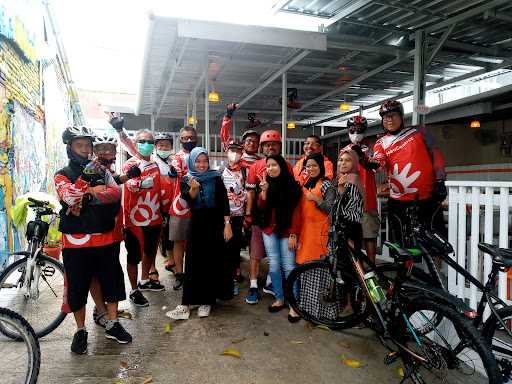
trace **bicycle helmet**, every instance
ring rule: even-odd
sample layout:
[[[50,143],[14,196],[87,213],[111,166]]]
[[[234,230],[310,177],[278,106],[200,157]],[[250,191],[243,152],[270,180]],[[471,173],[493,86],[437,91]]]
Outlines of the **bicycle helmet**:
[[[245,141],[246,138],[251,135],[254,135],[258,137],[258,139],[260,138],[260,134],[257,132],[253,130],[248,130],[244,132],[242,136],[242,141]]]
[[[62,135],[62,139],[64,144],[71,144],[71,143],[74,139],[83,138],[87,138],[93,141],[95,137],[94,133],[88,128],[84,126],[80,127],[74,126],[70,126],[65,129]]]
[[[93,145],[95,146],[101,144],[111,144],[115,146],[117,146],[117,138],[113,136],[109,136],[109,135],[104,134],[102,135],[98,135],[94,137]]]
[[[404,108],[401,102],[400,102],[396,100],[392,100],[388,99],[388,100],[384,101],[379,110],[379,114],[382,118],[385,114],[392,112],[398,112],[403,120],[404,114]]]
[[[261,135],[260,140],[260,144],[262,144],[266,142],[277,142],[281,143],[282,141],[281,135],[279,131],[275,130],[265,130]]]
[[[364,133],[368,127],[368,123],[366,118],[362,116],[356,115],[357,116],[350,117],[347,123],[347,126],[349,133]]]
[[[238,150],[242,151],[243,149],[243,148],[242,144],[233,140],[228,143],[227,147],[228,151],[229,149]]]
[[[172,145],[173,141],[173,137],[171,133],[167,132],[157,132],[154,138],[155,144],[159,141],[167,140],[171,142]]]

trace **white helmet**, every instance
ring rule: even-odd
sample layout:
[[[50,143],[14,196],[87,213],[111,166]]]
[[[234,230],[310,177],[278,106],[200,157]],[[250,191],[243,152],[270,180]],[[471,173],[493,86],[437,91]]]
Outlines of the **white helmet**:
[[[112,144],[115,146],[117,146],[117,139],[116,137],[104,134],[100,135],[96,135],[94,138],[93,145],[95,146],[101,144]]]

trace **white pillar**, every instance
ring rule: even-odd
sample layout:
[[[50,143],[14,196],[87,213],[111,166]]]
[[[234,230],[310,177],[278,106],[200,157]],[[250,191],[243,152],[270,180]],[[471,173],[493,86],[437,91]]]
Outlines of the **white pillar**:
[[[150,125],[151,131],[154,135],[155,131],[156,115],[155,113],[152,113],[150,117]]]
[[[413,100],[413,104],[412,125],[424,125],[425,119],[425,115],[417,111],[418,105],[424,106],[426,101],[425,80],[425,48],[426,42],[424,30],[419,30],[415,32],[415,45],[414,68],[414,77]]]
[[[190,107],[189,102],[187,99],[186,112],[186,117],[184,125],[185,126],[189,125],[188,123],[190,115]]]
[[[197,126],[197,96],[195,93],[194,96],[193,103],[192,114],[194,118],[194,122],[192,125],[195,129]],[[188,122],[187,123],[188,125]]]
[[[287,74],[285,71],[282,75],[282,134],[281,132],[282,138],[282,155],[286,157],[286,145],[287,123]]]
[[[204,138],[204,142],[203,144],[206,150],[209,152],[210,148],[209,131],[209,111],[208,90],[208,73],[206,73],[205,78],[205,123]],[[206,70],[208,67],[208,58],[206,61]]]

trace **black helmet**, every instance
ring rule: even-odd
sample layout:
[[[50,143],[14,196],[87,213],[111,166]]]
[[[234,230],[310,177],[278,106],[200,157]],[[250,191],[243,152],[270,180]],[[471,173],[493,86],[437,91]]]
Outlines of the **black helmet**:
[[[247,130],[249,131],[245,131],[242,136],[242,141],[245,141],[246,138],[251,135],[255,135],[259,138],[258,139],[260,138],[260,134],[257,132],[253,130]]]
[[[404,108],[401,102],[394,100],[389,99],[385,101],[384,101],[379,110],[379,114],[382,118],[385,114],[392,112],[398,112],[403,120],[404,114]]]
[[[366,118],[362,116],[356,115],[357,116],[350,117],[347,123],[347,127],[349,131],[349,133],[361,133],[365,132],[368,127],[368,123]]]
[[[71,143],[74,139],[83,138],[87,138],[93,141],[95,136],[93,132],[88,128],[84,126],[80,127],[72,126],[71,127],[67,127],[64,131],[62,135],[62,139],[64,144],[71,144]]]
[[[167,132],[157,132],[154,137],[155,145],[158,141],[167,140],[171,142],[172,145],[173,141],[173,137],[171,133]]]

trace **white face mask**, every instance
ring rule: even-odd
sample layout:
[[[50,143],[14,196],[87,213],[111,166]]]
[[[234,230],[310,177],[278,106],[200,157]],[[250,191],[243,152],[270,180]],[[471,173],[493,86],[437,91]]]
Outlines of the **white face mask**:
[[[349,133],[348,135],[350,140],[353,144],[357,144],[361,142],[364,138],[364,134],[356,133],[352,133],[354,134]]]
[[[240,154],[236,152],[228,152],[227,155],[228,161],[232,163],[238,163],[241,158],[241,154]]]

